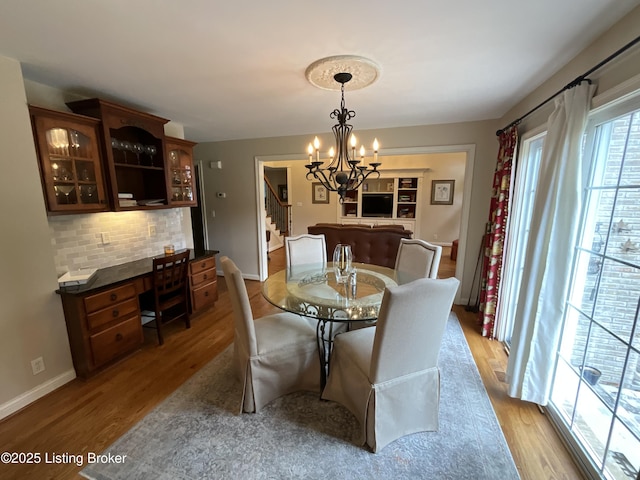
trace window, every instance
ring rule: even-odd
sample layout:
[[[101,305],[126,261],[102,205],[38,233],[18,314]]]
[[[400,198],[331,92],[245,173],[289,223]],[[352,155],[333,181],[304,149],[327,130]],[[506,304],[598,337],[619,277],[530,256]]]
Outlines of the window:
[[[581,460],[594,477],[621,480],[636,479],[640,468],[640,324],[638,320],[640,304],[640,110],[636,99],[635,104],[629,103],[606,109],[592,117],[585,138],[585,155],[591,159],[590,180],[585,195],[584,211],[580,237],[576,246],[569,298],[565,310],[563,329],[549,408],[553,418],[559,424]]]
[[[503,341],[510,347],[513,325],[522,276],[535,195],[539,172],[540,160],[546,132],[523,139],[516,166],[516,172],[510,211],[503,270],[502,289],[497,310],[496,338]]]

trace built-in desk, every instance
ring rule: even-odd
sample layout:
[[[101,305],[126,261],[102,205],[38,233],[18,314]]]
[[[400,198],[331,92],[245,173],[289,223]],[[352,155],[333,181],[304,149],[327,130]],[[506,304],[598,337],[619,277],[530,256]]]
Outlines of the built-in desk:
[[[78,376],[84,378],[88,377],[110,364],[138,349],[144,341],[140,311],[139,295],[153,289],[153,256],[119,265],[99,269],[89,283],[77,286],[62,287],[57,291],[61,296],[67,326],[74,366]],[[214,304],[217,299],[217,280],[215,256],[218,252],[214,250],[198,251],[191,251],[189,270],[190,308],[192,314],[196,314]]]

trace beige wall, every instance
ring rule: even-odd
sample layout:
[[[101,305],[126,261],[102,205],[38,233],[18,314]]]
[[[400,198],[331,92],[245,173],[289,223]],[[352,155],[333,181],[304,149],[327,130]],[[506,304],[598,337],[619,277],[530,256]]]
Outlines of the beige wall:
[[[223,169],[204,169],[204,192],[208,207],[216,211],[216,217],[209,219],[209,247],[217,249],[237,262],[239,267],[248,278],[258,278],[259,240],[256,221],[258,204],[256,194],[256,157],[306,158],[305,151],[309,136],[291,136],[274,138],[204,143],[196,146],[196,158],[205,162],[222,160]],[[498,124],[494,121],[485,121],[456,124],[436,125],[359,131],[359,136],[363,144],[371,143],[374,137],[385,140],[381,155],[385,156],[385,151],[409,147],[437,147],[451,145],[475,145],[475,169],[466,175],[473,175],[474,186],[470,194],[471,207],[467,238],[460,240],[468,244],[464,257],[464,271],[472,273],[463,278],[462,298],[468,295],[478,251],[488,214],[489,198],[497,148],[495,133]],[[292,169],[291,182],[298,182],[290,186],[290,203],[294,204],[294,216],[305,219],[308,215],[306,208],[311,206],[311,190],[304,176]],[[330,196],[331,203],[326,206],[326,217],[322,221],[335,221],[337,208],[335,194]],[[332,139],[330,130],[320,141],[326,145]],[[217,198],[216,192],[226,192],[226,198]],[[302,207],[297,206],[298,201],[302,202]]]
[[[3,151],[0,161],[3,183],[0,192],[0,222],[2,229],[0,244],[3,255],[0,279],[0,417],[5,416],[32,400],[75,377],[70,354],[64,318],[59,297],[54,293],[58,285],[42,189],[40,181],[23,80],[19,63],[11,59],[0,57],[0,139]],[[32,373],[30,361],[43,356],[46,370],[35,377]]]
[[[509,123],[534,108],[541,102],[550,97],[566,85],[633,40],[640,35],[640,5],[632,11],[555,74],[547,80],[541,79],[541,86],[508,111],[500,121],[500,128],[504,127]],[[610,63],[588,76],[598,83],[596,96],[619,85],[640,74],[640,48],[636,46]],[[523,121],[519,128],[520,134],[531,130],[538,126],[543,125],[553,109],[553,100]]]

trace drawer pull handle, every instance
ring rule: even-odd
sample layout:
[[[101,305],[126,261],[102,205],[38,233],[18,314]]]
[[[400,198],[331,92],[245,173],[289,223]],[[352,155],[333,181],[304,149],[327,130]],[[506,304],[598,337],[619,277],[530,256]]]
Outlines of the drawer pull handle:
[[[115,301],[117,298],[117,294],[113,293],[112,293],[110,297],[111,301]]]
[[[208,277],[208,276],[206,273],[203,278],[206,280]]]
[[[206,265],[206,264],[204,261],[201,265],[203,269]]]
[[[207,290],[204,294],[206,298],[209,294],[209,293]]]
[[[112,316],[115,318],[116,317],[118,317],[119,313],[120,312],[116,309],[115,308],[112,312]]]
[[[115,337],[116,341],[119,341],[123,339],[123,335],[121,333],[117,333]]]

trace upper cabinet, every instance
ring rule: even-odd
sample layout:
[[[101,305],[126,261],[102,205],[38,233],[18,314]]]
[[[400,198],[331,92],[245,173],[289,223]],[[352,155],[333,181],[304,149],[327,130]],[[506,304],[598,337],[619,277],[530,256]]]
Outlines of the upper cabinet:
[[[66,103],[74,113],[59,112],[36,107],[30,109],[48,210],[50,214],[140,210],[196,206],[196,197],[193,158],[194,142],[165,136],[163,127],[169,120],[99,99],[96,98]]]
[[[30,111],[42,180],[48,211],[53,214],[68,213],[82,213],[106,211],[109,207],[105,193],[105,186],[100,154],[99,133],[99,121],[95,119],[31,106]]]
[[[170,137],[165,137],[165,142],[167,165],[167,181],[170,190],[169,203],[175,206],[196,206],[194,182],[193,151],[194,142]]]
[[[108,172],[108,184],[113,202],[113,209],[117,211],[130,210],[166,208],[169,203],[169,192],[166,179],[164,140],[164,125],[169,120],[138,111],[96,98],[66,103],[73,112],[101,119],[105,166]]]

